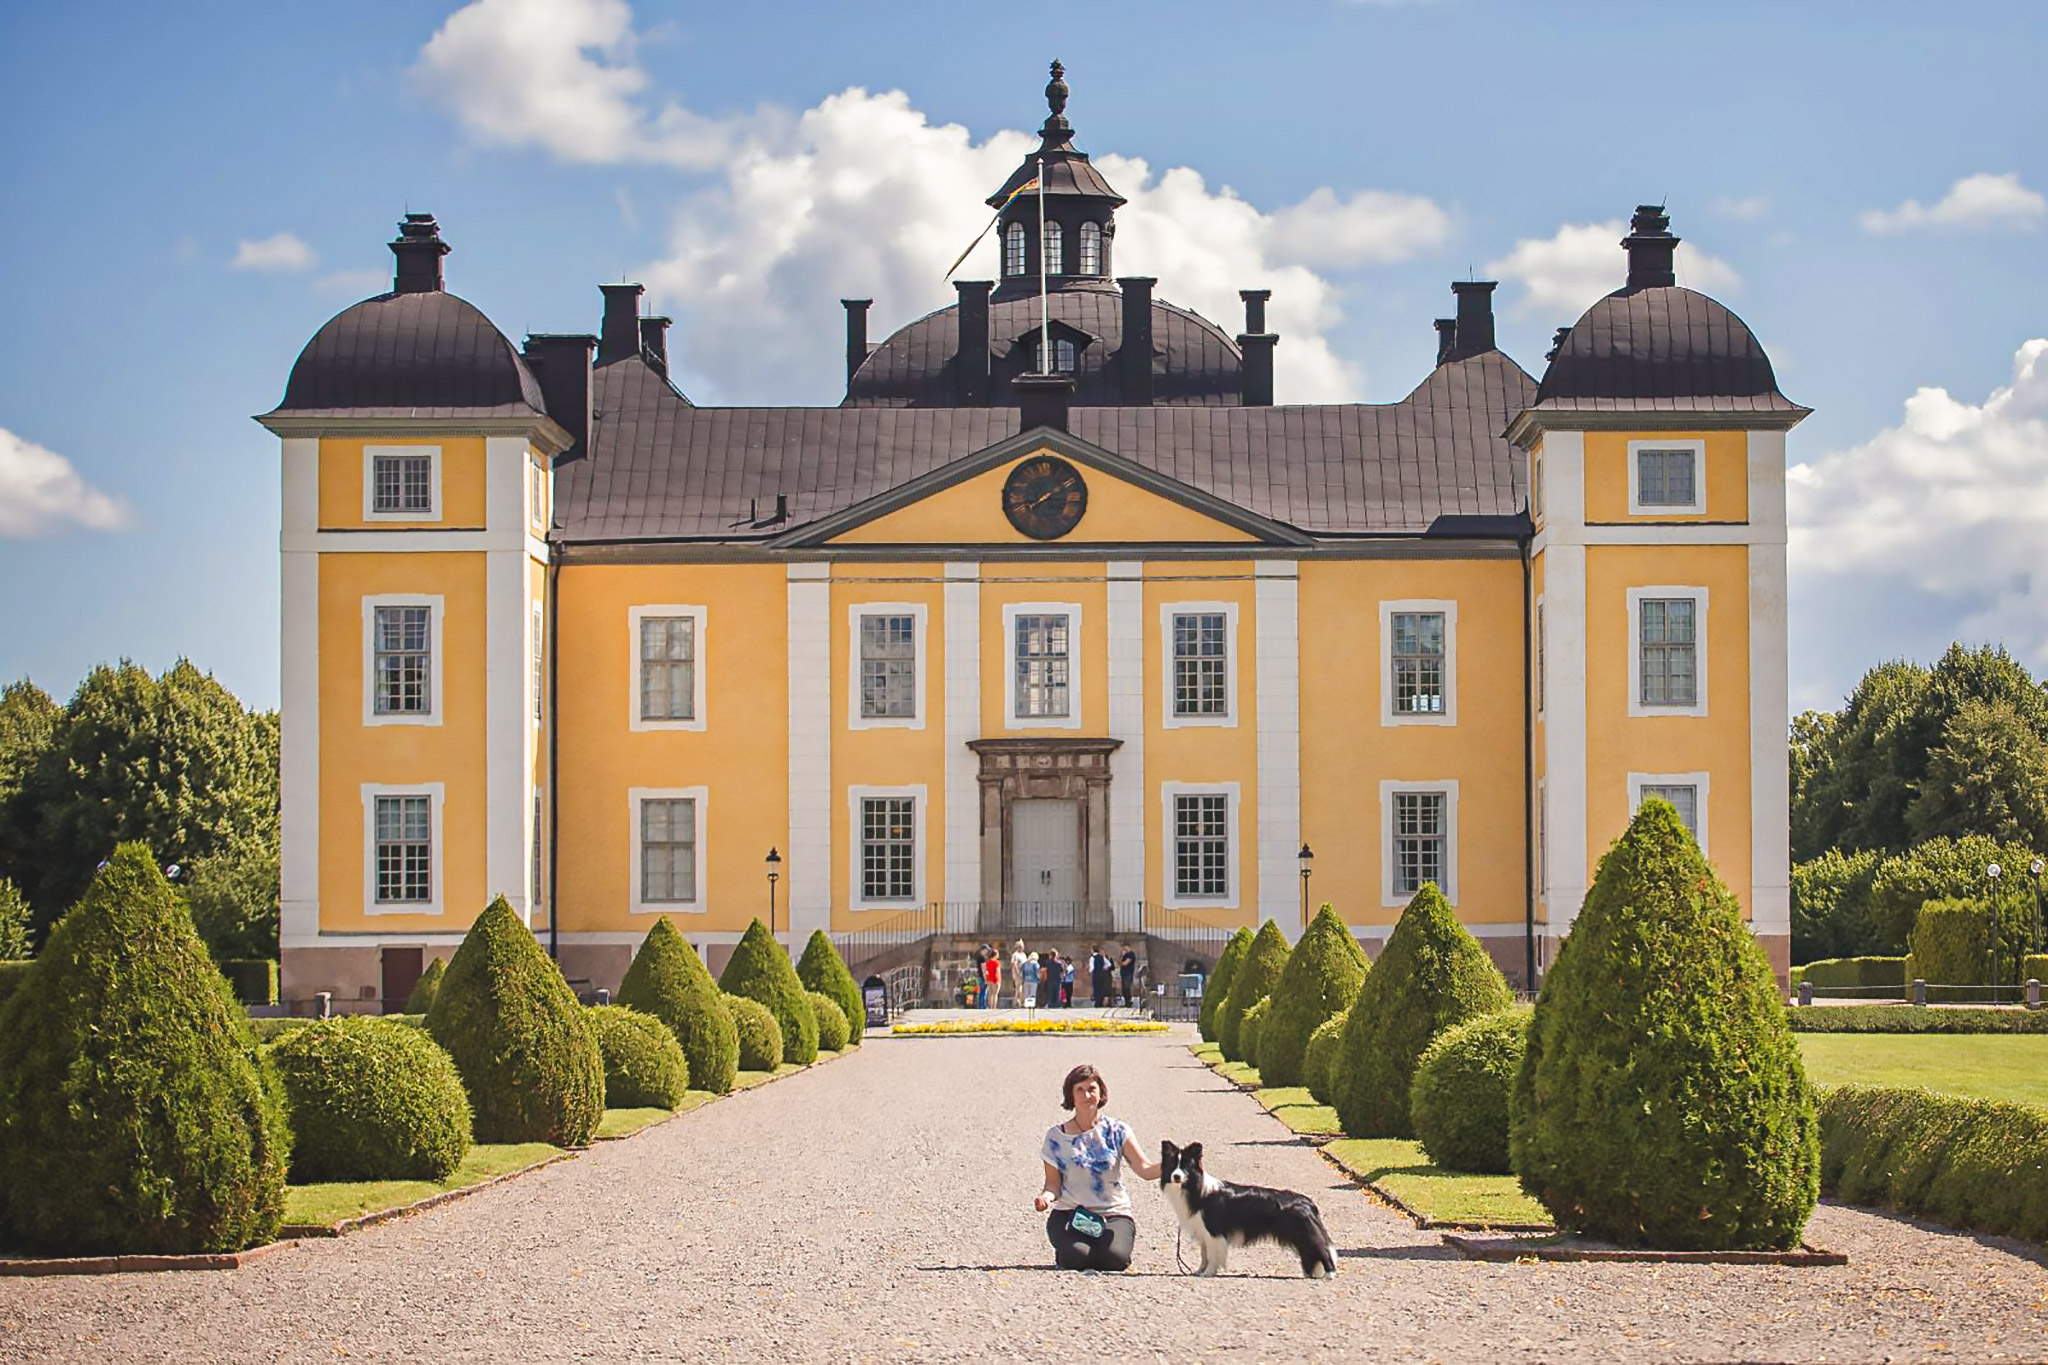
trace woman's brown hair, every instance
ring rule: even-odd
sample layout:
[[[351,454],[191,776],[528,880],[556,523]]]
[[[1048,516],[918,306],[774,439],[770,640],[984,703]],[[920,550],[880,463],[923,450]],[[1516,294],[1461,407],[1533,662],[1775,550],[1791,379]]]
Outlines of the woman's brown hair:
[[[1099,1088],[1102,1105],[1107,1106],[1109,1090],[1106,1080],[1093,1065],[1083,1064],[1072,1069],[1065,1078],[1062,1089],[1063,1107],[1071,1112],[1075,1107],[1073,1096],[1076,1085],[1088,1080],[1094,1080]]]

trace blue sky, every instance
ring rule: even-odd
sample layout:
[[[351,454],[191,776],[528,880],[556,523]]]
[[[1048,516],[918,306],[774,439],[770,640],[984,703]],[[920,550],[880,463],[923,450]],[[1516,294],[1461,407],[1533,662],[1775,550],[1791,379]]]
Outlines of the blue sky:
[[[93,662],[128,655],[155,669],[185,653],[255,705],[277,701],[277,445],[247,417],[275,404],[295,353],[331,313],[384,287],[394,222],[405,209],[434,211],[453,245],[448,282],[511,334],[595,329],[600,281],[633,276],[673,315],[681,384],[700,402],[834,402],[841,392],[839,296],[873,294],[878,332],[948,301],[939,275],[1042,116],[1046,61],[1066,59],[1078,138],[1127,196],[1116,265],[1236,330],[1236,288],[1274,287],[1281,400],[1396,399],[1425,374],[1452,277],[1500,277],[1501,345],[1535,373],[1551,333],[1621,279],[1612,223],[1661,198],[1688,245],[1681,272],[1743,315],[1771,351],[1785,392],[1817,411],[1792,437],[1794,706],[1835,704],[1867,666],[1889,656],[1933,657],[1951,638],[2004,640],[2039,675],[2048,673],[2048,582],[2034,582],[2048,536],[2048,361],[2029,339],[2048,336],[2048,172],[2037,93],[2048,22],[2039,6],[1492,4],[1130,4],[1098,7],[683,5],[574,0],[268,5],[10,5],[0,12],[0,95],[12,133],[0,155],[11,212],[0,219],[0,571],[0,679],[29,675],[61,698]]]

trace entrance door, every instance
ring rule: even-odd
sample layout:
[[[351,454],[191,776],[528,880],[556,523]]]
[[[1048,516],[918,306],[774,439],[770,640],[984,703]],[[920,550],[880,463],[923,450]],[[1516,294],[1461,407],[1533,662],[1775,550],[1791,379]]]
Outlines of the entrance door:
[[[424,949],[419,947],[384,947],[381,952],[381,992],[383,1013],[401,1013],[423,972]]]
[[[1078,924],[1081,880],[1080,853],[1080,824],[1083,802],[1062,799],[1020,799],[1011,802],[1011,916],[1022,924],[1064,928]]]

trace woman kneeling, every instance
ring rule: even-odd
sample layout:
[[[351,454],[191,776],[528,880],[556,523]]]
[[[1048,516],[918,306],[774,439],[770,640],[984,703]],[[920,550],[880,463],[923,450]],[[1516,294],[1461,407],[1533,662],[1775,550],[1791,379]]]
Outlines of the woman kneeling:
[[[1135,1235],[1130,1200],[1121,1180],[1124,1164],[1145,1181],[1159,1178],[1162,1168],[1147,1159],[1127,1124],[1100,1113],[1109,1096],[1106,1082],[1094,1066],[1084,1064],[1067,1073],[1062,1090],[1063,1107],[1074,1116],[1047,1131],[1043,1144],[1044,1186],[1034,1201],[1036,1210],[1048,1211],[1047,1232],[1060,1268],[1123,1271],[1131,1264]]]

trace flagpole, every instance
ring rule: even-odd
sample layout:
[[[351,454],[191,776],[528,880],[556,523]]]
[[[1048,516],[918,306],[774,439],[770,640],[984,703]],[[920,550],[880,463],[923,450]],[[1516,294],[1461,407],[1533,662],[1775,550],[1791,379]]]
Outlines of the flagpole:
[[[1041,347],[1040,351],[1041,373],[1048,374],[1055,373],[1049,339],[1049,318],[1046,249],[1045,177],[1042,156],[1037,161],[1038,199],[1040,214]]]

